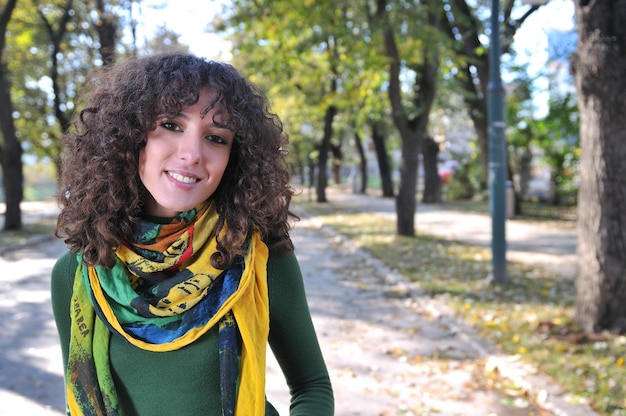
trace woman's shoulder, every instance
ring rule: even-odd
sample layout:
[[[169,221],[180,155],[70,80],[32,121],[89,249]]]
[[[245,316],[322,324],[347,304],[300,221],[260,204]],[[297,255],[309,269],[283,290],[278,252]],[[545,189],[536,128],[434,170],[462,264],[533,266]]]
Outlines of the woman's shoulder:
[[[53,268],[53,275],[57,273],[67,271],[71,269],[76,269],[77,265],[77,259],[75,254],[72,254],[68,249],[62,256],[57,259]]]
[[[72,287],[77,266],[77,260],[76,255],[68,251],[58,258],[52,270],[51,277],[51,281],[53,292],[54,293],[56,289],[62,290]]]
[[[299,268],[297,260],[294,251],[289,249],[281,248],[274,247],[269,249],[268,261],[267,266],[268,274],[274,272],[279,273],[292,271],[294,267]]]
[[[270,293],[270,300],[276,301],[276,297],[282,297],[291,298],[303,288],[302,273],[294,251],[290,251],[270,249],[267,265],[267,276],[268,286]]]
[[[52,270],[51,277],[51,299],[52,307],[64,352],[67,352],[66,348],[69,342],[70,324],[70,306],[74,280],[77,266],[77,262],[76,255],[72,254],[68,251],[57,260]]]

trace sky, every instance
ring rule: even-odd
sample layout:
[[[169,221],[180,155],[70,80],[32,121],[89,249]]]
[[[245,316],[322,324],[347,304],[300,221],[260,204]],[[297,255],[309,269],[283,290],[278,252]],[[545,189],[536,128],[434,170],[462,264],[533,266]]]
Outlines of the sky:
[[[229,44],[218,35],[207,32],[207,26],[220,11],[223,5],[228,3],[228,0],[144,0],[141,4],[141,15],[145,16],[143,31],[147,34],[156,27],[163,26],[180,35],[179,41],[184,44],[189,45],[191,52],[199,56],[226,61],[230,60]]]
[[[528,18],[517,32],[514,39],[514,46],[520,55],[520,59],[529,62],[531,71],[537,71],[545,66],[548,56],[548,38],[547,33],[551,30],[572,30],[574,26],[574,0],[551,0]]]
[[[535,117],[540,118],[544,117],[549,109],[548,105],[550,93],[548,89],[549,83],[547,77],[543,76],[547,66],[549,50],[548,43],[549,33],[553,32],[550,36],[561,44],[572,45],[573,36],[569,35],[560,40],[555,39],[555,31],[571,31],[574,27],[574,0],[551,0],[543,6],[526,20],[515,36],[513,46],[518,54],[516,62],[528,64],[528,76],[537,78],[534,83],[536,88],[533,98],[535,109]],[[562,69],[561,75],[570,73],[567,69]],[[506,82],[506,77],[503,73],[502,79]],[[556,50],[553,46],[552,51]]]

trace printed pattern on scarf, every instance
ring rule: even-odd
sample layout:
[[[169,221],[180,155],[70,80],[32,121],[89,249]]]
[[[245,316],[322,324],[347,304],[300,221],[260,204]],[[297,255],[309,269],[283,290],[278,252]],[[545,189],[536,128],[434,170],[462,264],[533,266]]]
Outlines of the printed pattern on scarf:
[[[70,348],[66,378],[70,415],[120,415],[118,401],[110,371],[108,346],[111,332],[117,334],[139,348],[157,352],[172,351],[189,345],[217,324],[219,329],[220,380],[224,415],[262,415],[264,411],[265,369],[265,347],[269,330],[269,311],[266,276],[267,248],[255,231],[248,241],[248,255],[237,260],[225,271],[211,267],[210,258],[216,251],[215,229],[218,218],[213,204],[206,204],[196,209],[182,213],[167,223],[144,220],[137,226],[134,245],[120,247],[115,266],[110,269],[100,266],[86,266],[79,253],[72,300],[72,319]]]

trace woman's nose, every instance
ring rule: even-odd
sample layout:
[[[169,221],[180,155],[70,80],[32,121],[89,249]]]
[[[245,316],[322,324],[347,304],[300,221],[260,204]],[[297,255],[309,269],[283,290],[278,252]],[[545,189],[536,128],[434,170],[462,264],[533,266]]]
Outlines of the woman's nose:
[[[201,138],[198,134],[191,131],[186,131],[181,139],[178,144],[178,156],[182,159],[186,161],[191,164],[195,164],[199,162],[201,158]]]

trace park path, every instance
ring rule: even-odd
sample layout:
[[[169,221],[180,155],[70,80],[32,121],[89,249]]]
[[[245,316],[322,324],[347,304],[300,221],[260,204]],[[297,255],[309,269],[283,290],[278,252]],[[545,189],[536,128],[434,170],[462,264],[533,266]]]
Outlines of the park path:
[[[54,416],[64,414],[64,400],[63,375],[59,345],[50,303],[50,274],[55,261],[65,250],[64,244],[49,238],[3,252],[0,258],[0,336],[0,416]]]
[[[574,278],[577,270],[577,233],[574,222],[566,224],[547,221],[535,222],[513,218],[506,221],[505,227],[507,250],[507,259],[530,264],[538,267],[547,268],[569,278]],[[418,204],[415,219],[415,226],[418,231],[439,236],[451,240],[457,240],[469,244],[489,248],[491,243],[491,217],[484,213],[454,210],[443,204]],[[328,188],[328,199],[334,203],[357,210],[367,207],[367,211],[383,216],[395,218],[395,203],[393,199],[353,193],[337,188]]]

